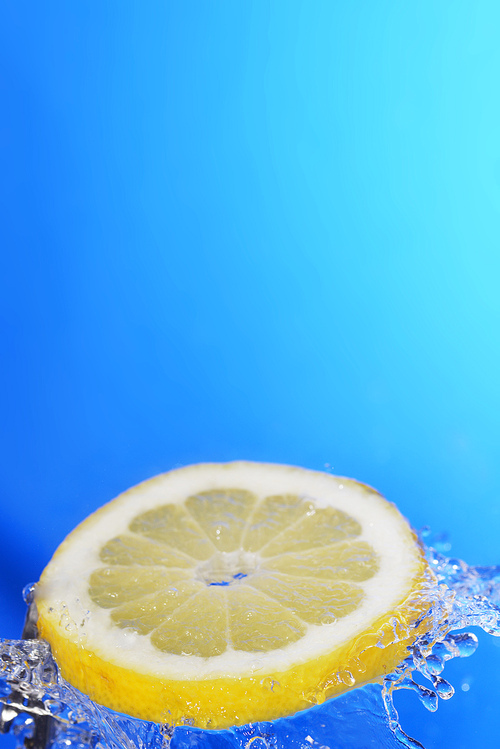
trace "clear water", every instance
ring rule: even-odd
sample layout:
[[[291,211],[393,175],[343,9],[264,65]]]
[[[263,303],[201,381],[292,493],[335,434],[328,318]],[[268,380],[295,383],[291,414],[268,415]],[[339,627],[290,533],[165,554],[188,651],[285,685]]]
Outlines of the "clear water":
[[[423,746],[406,735],[399,721],[392,697],[397,689],[411,689],[426,710],[436,711],[440,699],[450,699],[454,692],[453,686],[442,676],[448,660],[471,655],[477,647],[477,637],[471,633],[456,631],[476,625],[495,637],[500,635],[500,567],[470,567],[461,560],[449,558],[436,548],[428,547],[427,556],[438,580],[434,606],[434,624],[426,635],[417,640],[405,662],[380,685],[367,685],[290,717],[271,722],[256,723],[223,731],[206,731],[186,726],[173,728],[130,718],[98,705],[66,683],[59,675],[47,644],[38,640],[0,641],[0,697],[4,702],[26,706],[27,712],[18,709],[4,710],[4,730],[9,730],[17,736],[17,746],[25,748],[25,739],[30,737],[52,749],[146,749],[309,749],[345,749],[355,747],[366,749],[397,749]]]

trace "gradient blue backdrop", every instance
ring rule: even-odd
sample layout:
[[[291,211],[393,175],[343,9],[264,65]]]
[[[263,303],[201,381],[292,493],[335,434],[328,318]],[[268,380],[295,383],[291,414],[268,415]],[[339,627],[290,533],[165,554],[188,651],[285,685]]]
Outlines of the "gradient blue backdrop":
[[[125,488],[153,474],[188,462],[240,458],[295,463],[353,476],[375,486],[398,504],[415,526],[450,532],[454,554],[476,564],[500,563],[499,367],[500,317],[500,5],[496,0],[399,2],[395,0],[231,2],[217,0],[72,2],[4,0],[0,8],[2,279],[1,303],[3,370],[1,589],[0,634],[17,637],[23,620],[22,586],[37,578],[60,540],[85,515]],[[484,636],[477,655],[446,669],[459,693],[431,716],[411,696],[400,698],[404,727],[431,748],[490,747],[497,742],[500,651]]]

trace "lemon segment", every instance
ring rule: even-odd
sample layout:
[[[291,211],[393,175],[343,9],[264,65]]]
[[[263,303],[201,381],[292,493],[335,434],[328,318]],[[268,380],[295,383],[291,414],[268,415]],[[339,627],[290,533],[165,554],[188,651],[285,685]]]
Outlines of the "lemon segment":
[[[202,530],[186,511],[184,507],[169,504],[152,509],[134,518],[129,527],[130,531],[147,538],[165,545],[170,549],[175,549],[195,559],[207,559],[212,555],[214,548]]]
[[[200,492],[197,496],[188,497],[185,503],[186,508],[218,551],[232,551],[239,548],[246,521],[258,498],[252,492],[236,489],[229,490]]]
[[[283,573],[277,573],[271,576],[262,574],[253,576],[250,585],[263,593],[279,602],[298,616],[303,622],[320,625],[333,623],[338,619],[354,611],[360,603],[363,597],[363,590],[354,584],[337,582],[334,586],[330,581],[317,579],[296,577]]]
[[[271,557],[288,552],[299,552],[331,545],[349,538],[354,538],[360,535],[361,528],[358,522],[345,513],[332,508],[316,509],[309,510],[303,518],[286,529],[273,540],[267,543],[260,551],[261,555],[265,557]]]
[[[115,568],[111,567],[98,569],[91,574],[89,580],[89,595],[93,602],[103,608],[111,608],[140,599],[144,595],[155,591],[168,589],[168,586],[187,577],[187,573],[182,570],[170,570],[160,567],[138,567],[132,566]]]
[[[35,594],[40,636],[48,640],[65,679],[107,707],[144,719],[177,724],[187,721],[201,727],[219,728],[287,715],[392,671],[425,625],[425,614],[430,605],[426,592],[431,576],[413,531],[395,507],[370,488],[354,481],[290,466],[239,462],[227,464],[202,464],[173,471],[136,486],[90,516],[64,540],[44,572]]]
[[[227,609],[225,597],[225,592],[220,589],[216,591],[201,590],[191,597],[164,619],[163,623],[152,633],[151,642],[159,650],[181,656],[198,656],[204,658],[211,658],[225,652],[227,648]]]
[[[340,543],[332,547],[310,549],[301,553],[286,553],[266,560],[266,569],[281,571],[293,575],[330,580],[349,580],[359,582],[366,581],[378,571],[379,563],[371,545],[360,541],[351,543]]]
[[[260,550],[284,531],[314,510],[314,504],[294,494],[285,494],[265,497],[259,504],[248,522],[244,532],[242,542],[245,548],[251,551]]]
[[[126,566],[135,564],[148,566],[163,565],[167,567],[187,568],[192,567],[193,561],[192,557],[181,553],[178,549],[170,550],[162,543],[152,543],[150,539],[143,538],[129,534],[124,535],[110,539],[102,548],[100,552],[100,560],[106,564],[124,565]]]
[[[190,580],[178,580],[154,595],[138,596],[130,602],[119,606],[111,612],[111,621],[122,628],[128,628],[142,634],[148,634],[162,625],[178,609],[203,591],[203,587],[199,582]],[[96,597],[93,597],[94,602],[99,603]],[[89,592],[92,597],[92,588]]]

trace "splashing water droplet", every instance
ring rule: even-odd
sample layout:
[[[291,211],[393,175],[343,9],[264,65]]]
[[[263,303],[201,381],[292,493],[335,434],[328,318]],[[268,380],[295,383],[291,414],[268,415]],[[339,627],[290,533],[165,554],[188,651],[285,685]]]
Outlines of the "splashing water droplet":
[[[25,602],[28,606],[32,603],[34,595],[35,587],[37,586],[33,583],[30,583],[24,587],[22,592],[23,598]]]
[[[433,676],[432,681],[434,688],[436,691],[437,695],[443,699],[448,699],[452,697],[455,691],[452,685],[447,681],[443,678],[439,676]]]

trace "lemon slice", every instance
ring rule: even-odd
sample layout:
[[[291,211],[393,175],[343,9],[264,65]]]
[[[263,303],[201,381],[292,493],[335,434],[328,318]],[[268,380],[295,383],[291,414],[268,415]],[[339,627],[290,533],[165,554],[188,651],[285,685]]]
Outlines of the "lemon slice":
[[[427,567],[414,533],[395,507],[372,489],[355,481],[305,469],[280,465],[239,462],[223,464],[200,464],[172,471],[136,486],[95,512],[75,529],[58,548],[36,588],[39,635],[48,641],[65,679],[103,705],[145,720],[219,728],[287,715],[388,673],[405,657],[407,648],[417,636],[416,621],[424,616]]]

